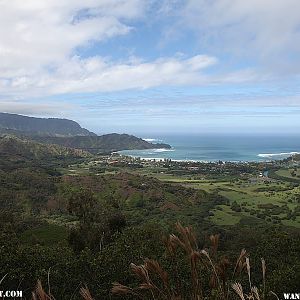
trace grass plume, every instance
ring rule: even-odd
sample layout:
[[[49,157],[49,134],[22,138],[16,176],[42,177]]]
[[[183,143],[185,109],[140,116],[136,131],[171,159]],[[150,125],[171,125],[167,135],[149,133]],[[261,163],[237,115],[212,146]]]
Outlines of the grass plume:
[[[139,266],[131,263],[131,270],[139,279],[141,283],[137,287],[133,288],[115,282],[111,291],[113,295],[131,295],[132,298],[145,299],[170,300],[181,300],[185,299],[200,300],[208,299],[223,300],[238,298],[244,300],[250,299],[257,300],[261,300],[265,299],[265,287],[266,265],[264,259],[262,259],[263,291],[252,285],[251,278],[251,267],[249,257],[245,249],[242,249],[232,269],[228,257],[219,257],[218,250],[220,235],[212,235],[209,237],[210,245],[209,249],[198,249],[198,243],[192,227],[184,227],[180,223],[176,223],[177,234],[170,234],[164,241],[166,252],[169,257],[172,264],[171,268],[173,272],[169,273],[161,267],[158,261],[154,260],[146,259],[143,264]],[[178,265],[180,266],[180,262],[176,260],[176,253],[180,251],[184,253],[190,269],[190,291],[183,290],[180,283],[183,279],[177,277]],[[247,275],[249,287],[245,288],[235,279],[243,274]],[[210,274],[209,289],[205,288],[203,282],[208,279],[204,277],[208,270]],[[172,276],[175,280],[176,284],[171,283]],[[230,269],[232,274],[229,276]]]

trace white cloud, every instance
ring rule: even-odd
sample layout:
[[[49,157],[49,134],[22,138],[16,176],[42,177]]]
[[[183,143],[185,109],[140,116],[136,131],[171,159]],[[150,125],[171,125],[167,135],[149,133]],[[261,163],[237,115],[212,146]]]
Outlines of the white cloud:
[[[260,65],[275,73],[284,71],[289,72],[299,72],[300,62],[300,0],[253,0],[249,1],[243,0],[187,0],[185,5],[178,10],[178,6],[176,6],[176,11],[173,11],[180,19],[178,27],[187,27],[196,31],[199,35],[199,43],[201,47],[213,53],[223,54],[228,53],[235,55],[235,58],[246,57],[258,61]]]
[[[190,84],[203,84],[206,78],[200,73],[203,69],[216,63],[216,58],[203,55],[199,55],[188,59],[163,58],[155,61],[135,64],[120,64],[114,65],[106,64],[99,59],[89,59],[84,61],[80,61],[80,69],[78,64],[73,67],[77,68],[77,73],[73,72],[75,78],[69,82],[67,77],[65,79],[67,83],[62,88],[64,92],[78,91],[82,90],[89,91],[108,91],[129,89],[136,88],[140,88],[144,89],[161,85]]]
[[[122,1],[123,0],[111,1],[104,0],[99,1],[93,0],[49,0],[45,1],[35,0],[15,0],[5,1],[0,1],[0,45],[1,77],[6,77],[27,76],[36,73],[42,69],[47,68],[54,68],[70,57],[77,47],[84,46],[93,41],[101,41],[114,36],[126,34],[130,31],[130,27],[121,21],[124,18],[133,18],[142,12],[142,5],[138,4],[136,0]],[[127,2],[128,7],[124,7]]]
[[[79,92],[110,91],[135,88],[147,88],[167,84],[201,84],[207,79],[201,74],[201,70],[215,63],[217,59],[202,54],[188,59],[178,58],[163,58],[148,62],[144,62],[138,58],[130,59],[126,62],[113,62],[101,57],[82,58],[76,54],[76,49],[97,41],[102,41],[120,35],[128,34],[131,30],[130,21],[143,17],[152,1],[138,0],[50,0],[46,1],[34,0],[16,0],[0,1],[0,93],[5,96],[20,97],[50,95],[61,93]]]
[[[199,85],[207,83],[207,77],[203,75],[202,70],[213,65],[218,61],[213,57],[202,55],[198,55],[187,59],[179,58],[163,58],[150,62],[124,63],[114,64],[99,57],[93,57],[85,59],[81,59],[75,56],[65,61],[53,71],[47,72],[43,71],[32,76],[21,76],[14,78],[9,81],[0,81],[0,90],[2,93],[13,94],[17,96],[32,95],[38,96],[46,92],[48,95],[81,92],[106,92],[130,89],[144,89],[162,85],[191,84]]]
[[[269,79],[274,73],[271,69],[275,69],[281,64],[299,72],[300,58],[293,58],[293,64],[286,64],[292,56],[300,50],[300,39],[299,35],[300,21],[300,0],[254,0],[250,1],[238,0],[186,0],[165,0],[161,2],[154,0],[36,0],[0,0],[0,94],[7,98],[24,98],[32,96],[44,96],[65,93],[88,92],[103,92],[130,89],[143,89],[165,85],[195,85],[235,83]],[[145,61],[138,57],[130,57],[128,61],[116,62],[97,56],[86,58],[78,57],[78,49],[115,37],[128,34],[133,31],[133,20],[149,17],[149,7],[158,9],[157,13],[169,16],[175,13],[179,26],[191,28],[199,33],[201,43],[209,45],[206,49],[212,55],[196,55],[192,57],[176,56]],[[224,51],[240,55],[252,55],[271,64],[264,73],[257,69],[244,69],[226,73],[206,73],[205,69],[217,63],[216,55]],[[153,15],[157,12],[150,10]]]
[[[2,112],[22,114],[26,115],[43,116],[43,117],[50,116],[65,116],[66,111],[78,110],[78,107],[69,104],[63,103],[54,102],[50,103],[40,103],[26,102],[26,103],[18,101],[0,101],[0,111]]]

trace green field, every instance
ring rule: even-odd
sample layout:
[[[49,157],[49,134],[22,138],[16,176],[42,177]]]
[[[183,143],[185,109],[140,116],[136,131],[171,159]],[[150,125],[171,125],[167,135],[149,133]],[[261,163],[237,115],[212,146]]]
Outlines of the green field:
[[[264,183],[263,181],[254,183],[239,180],[233,181],[201,180],[196,180],[190,179],[186,176],[176,176],[165,174],[155,174],[155,177],[163,181],[174,182],[190,188],[201,189],[206,191],[220,194],[228,199],[228,205],[219,205],[213,212],[214,215],[209,218],[217,225],[236,225],[244,217],[252,217],[269,222],[280,223],[285,226],[290,226],[300,228],[300,216],[295,216],[292,220],[289,215],[293,214],[298,205],[297,198],[300,194],[300,188],[288,182],[280,182]],[[240,211],[233,211],[231,208],[234,202],[240,207]]]
[[[32,229],[29,229],[22,233],[21,238],[22,242],[29,243],[36,242],[47,245],[53,245],[60,242],[61,243],[66,243],[67,235],[67,231],[65,227],[50,224],[46,224],[46,225],[36,228]]]
[[[294,179],[300,176],[300,169],[281,169],[275,172],[282,180],[269,182],[265,182],[259,178],[252,181],[248,178],[240,179],[234,179],[229,176],[225,176],[221,179],[215,178],[208,178],[204,176],[180,175],[169,174],[166,168],[149,165],[143,168],[137,168],[121,167],[123,168],[112,167],[106,168],[101,175],[107,175],[121,172],[125,172],[152,177],[164,182],[178,184],[188,188],[203,190],[210,193],[217,193],[227,199],[227,205],[221,205],[216,207],[211,213],[209,220],[213,221],[216,225],[234,225],[240,222],[244,218],[250,217],[258,222],[262,220],[272,224],[273,223],[300,228],[300,216],[297,215],[298,203],[300,196],[300,188],[295,184],[289,182],[289,179]],[[100,163],[96,161],[89,161],[81,164],[69,166],[70,167],[61,171],[65,174],[72,175],[78,175],[97,174],[97,169]],[[287,182],[283,179],[287,177]],[[292,172],[296,173],[293,177]]]
[[[299,179],[299,183],[300,181],[300,168],[295,168],[297,169],[281,169],[275,172],[276,174],[280,176],[285,177],[292,179]]]
[[[214,216],[209,218],[217,225],[221,225],[219,226],[226,225],[234,225],[238,223],[241,219],[241,215],[233,211],[232,211],[230,207],[226,205],[220,205],[216,208],[218,209],[213,210]]]

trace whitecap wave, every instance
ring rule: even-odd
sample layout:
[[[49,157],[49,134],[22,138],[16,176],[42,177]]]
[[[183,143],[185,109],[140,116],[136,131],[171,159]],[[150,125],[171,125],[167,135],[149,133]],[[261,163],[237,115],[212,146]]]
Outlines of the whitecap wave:
[[[299,154],[300,154],[300,152],[283,152],[281,153],[266,153],[258,154],[258,157],[266,158],[275,157],[285,157],[294,155]]]
[[[154,142],[162,142],[162,140],[153,138],[143,138],[143,140],[144,140],[151,143]]]
[[[152,151],[156,153],[167,152],[172,152],[176,150],[173,149],[159,148],[157,149],[152,149]]]

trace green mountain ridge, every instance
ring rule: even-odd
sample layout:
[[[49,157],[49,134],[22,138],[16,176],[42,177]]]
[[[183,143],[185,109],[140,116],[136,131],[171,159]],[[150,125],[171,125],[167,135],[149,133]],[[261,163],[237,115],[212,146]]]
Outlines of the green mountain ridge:
[[[45,137],[35,136],[31,138],[42,143],[52,144],[56,144],[67,147],[72,148],[81,149],[92,153],[96,153],[111,152],[123,150],[144,149],[171,148],[170,145],[161,143],[157,144],[150,143],[140,138],[136,137],[132,135],[112,133],[100,136],[84,136],[62,137]]]
[[[22,140],[31,140],[42,144],[53,145],[58,145],[63,147],[77,149],[89,152],[93,154],[102,153],[109,153],[122,150],[144,149],[171,148],[170,145],[161,143],[157,144],[154,144],[132,135],[112,133],[99,136],[81,127],[81,126],[73,120],[52,118],[51,119],[30,117],[14,114],[0,113],[0,135],[4,136],[9,135],[15,136]]]
[[[82,127],[76,122],[72,120],[67,119],[51,118],[39,118],[7,113],[0,113],[0,132],[8,133],[12,133],[15,131],[19,131],[25,134],[37,135],[58,136],[75,136],[79,135],[86,136],[95,135],[95,134]]]
[[[19,157],[27,159],[43,159],[51,157],[88,157],[90,154],[82,150],[74,149],[61,146],[57,145],[47,145],[33,141],[25,139],[21,139],[15,136],[9,135],[0,136],[0,152],[1,156],[15,157]]]

